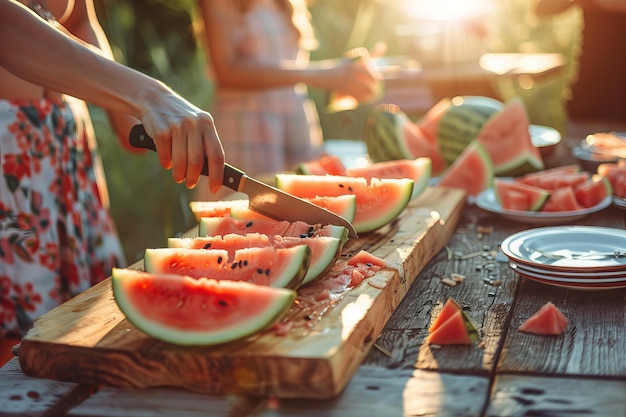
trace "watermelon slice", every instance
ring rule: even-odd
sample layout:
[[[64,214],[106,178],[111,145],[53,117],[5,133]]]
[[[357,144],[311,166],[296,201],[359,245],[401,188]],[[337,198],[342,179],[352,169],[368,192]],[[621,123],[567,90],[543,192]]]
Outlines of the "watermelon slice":
[[[575,187],[574,191],[577,202],[584,208],[592,207],[598,204],[612,194],[612,187],[610,181],[606,177],[595,175]]]
[[[500,179],[496,178],[494,181],[494,189],[496,197],[502,208],[509,210],[532,211],[537,211],[541,209],[550,196],[550,192],[544,189],[519,182]]]
[[[359,233],[366,233],[377,229],[387,224],[397,217],[409,203],[412,193],[414,181],[410,179],[373,179],[369,181],[362,177],[335,176],[331,175],[321,176],[289,174],[276,174],[276,187],[300,198],[310,198],[318,196],[335,196],[349,194],[355,194],[357,207],[353,223],[355,230]]]
[[[483,145],[492,160],[495,174],[502,176],[516,176],[526,173],[544,169],[544,163],[539,149],[533,145],[530,137],[528,117],[523,102],[517,97],[508,102],[503,109],[497,112],[485,122],[477,136],[478,141]]]
[[[339,157],[335,155],[326,154],[316,159],[300,163],[297,165],[295,170],[297,174],[312,175],[323,175],[327,174],[332,175],[345,175],[345,171],[346,169],[343,163]]]
[[[201,217],[219,217],[230,216],[231,209],[234,207],[248,208],[248,199],[237,199],[235,200],[209,201],[190,201],[189,206],[197,222]]]
[[[459,188],[465,191],[468,196],[475,196],[492,185],[494,179],[493,166],[490,158],[483,146],[478,141],[474,141],[464,149],[462,153],[447,170],[443,174],[439,183],[440,186]]]
[[[417,124],[420,128],[426,138],[433,144],[437,144],[438,142],[437,130],[441,119],[448,109],[452,104],[452,100],[446,97],[439,101],[417,120]]]
[[[275,236],[271,238],[267,235],[256,233],[246,234],[228,234],[221,236],[189,237],[168,238],[168,247],[174,248],[203,249],[226,249],[230,258],[234,257],[236,250],[246,248],[272,246],[276,248],[286,248],[303,244],[308,246],[310,250],[310,264],[300,286],[308,284],[319,278],[331,268],[341,253],[345,240],[337,237],[324,236],[306,237],[289,237]]]
[[[413,191],[411,197],[413,199],[420,195],[424,191],[428,185],[431,177],[432,167],[432,162],[430,158],[425,157],[421,157],[416,159],[406,159],[389,161],[374,163],[364,167],[348,168],[345,175],[353,177],[362,177],[370,180],[374,178],[391,179],[409,178],[414,181]]]
[[[141,331],[154,338],[165,342],[182,345],[214,345],[234,341],[257,333],[277,322],[287,313],[296,297],[295,290],[262,286],[240,281],[220,281],[204,278],[198,279],[172,274],[155,274],[129,269],[112,269],[112,284],[114,299],[126,318]]]
[[[566,328],[569,322],[567,318],[563,314],[552,302],[547,302],[534,314],[521,324],[518,328],[519,331],[540,335],[561,335]]]
[[[580,172],[580,167],[576,164],[571,164],[542,170],[529,173],[516,177],[515,180],[529,185],[537,186],[541,182],[541,178],[554,175],[560,176],[564,174],[568,174]]]
[[[453,298],[448,298],[439,314],[429,328],[429,335],[427,339],[430,344],[445,345],[470,344],[478,340],[478,334],[475,326],[457,302]]]
[[[245,248],[236,250],[233,256],[229,256],[229,251],[225,249],[152,248],[146,249],[144,255],[144,265],[146,272],[161,274],[177,274],[197,278],[205,277],[220,280],[233,280],[284,288],[297,288],[302,283],[310,262],[310,249],[306,244],[292,247],[279,249],[272,246]]]
[[[330,225],[311,225],[305,222],[298,221],[293,222],[264,219],[253,220],[235,219],[231,217],[204,217],[200,219],[198,230],[198,236],[213,236],[231,234],[261,233],[270,236],[287,236],[302,237],[325,236],[335,237],[346,240],[349,233],[344,226]]]
[[[583,208],[577,201],[574,189],[570,186],[565,187],[554,190],[543,206],[540,211],[545,212],[551,212],[570,211],[579,210]]]

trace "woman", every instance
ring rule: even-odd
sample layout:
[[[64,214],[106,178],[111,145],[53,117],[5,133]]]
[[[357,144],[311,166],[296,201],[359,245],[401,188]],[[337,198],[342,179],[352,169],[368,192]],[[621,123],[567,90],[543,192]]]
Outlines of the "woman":
[[[91,128],[84,103],[56,93],[62,91],[109,109],[113,123],[124,138],[128,137],[129,126],[140,121],[155,140],[162,165],[169,169],[177,182],[185,181],[190,189],[197,183],[205,154],[210,155],[209,162],[211,168],[210,187],[215,192],[221,185],[224,156],[211,116],[182,99],[161,83],[99,55],[110,57],[110,52],[96,20],[91,0],[51,0],[28,4],[42,19],[14,0],[0,0],[0,37],[4,41],[0,51],[0,169],[3,175],[0,179],[0,362],[6,361],[10,348],[30,326],[34,318],[109,275],[111,267],[124,264],[122,253],[107,207],[106,190],[99,173],[99,162],[94,142],[88,137]],[[76,35],[102,48],[97,55],[71,36]]]
[[[370,101],[377,92],[377,75],[363,62],[347,59],[309,63],[308,51],[316,45],[304,0],[200,0],[200,9],[203,23],[200,37],[209,53],[209,65],[216,89],[212,109],[229,163],[255,176],[293,168],[299,162],[312,159],[321,155],[323,142],[317,112],[307,96],[306,86],[329,90],[354,97],[359,101]],[[195,198],[206,199],[208,194],[200,186]]]

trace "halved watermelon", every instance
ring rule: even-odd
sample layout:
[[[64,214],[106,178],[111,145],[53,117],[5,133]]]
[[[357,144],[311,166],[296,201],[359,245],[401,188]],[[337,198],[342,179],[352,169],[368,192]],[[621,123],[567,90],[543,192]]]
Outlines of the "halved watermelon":
[[[224,249],[228,250],[229,257],[233,257],[237,249],[256,247],[274,246],[276,248],[286,248],[298,245],[307,245],[310,250],[310,261],[309,266],[300,286],[306,285],[319,278],[330,269],[339,256],[345,240],[340,238],[327,236],[305,237],[289,237],[275,236],[271,238],[269,236],[257,233],[250,233],[246,234],[228,234],[221,236],[168,238],[168,247],[173,247],[193,249]]]
[[[176,274],[199,278],[205,277],[220,280],[229,280],[244,281],[261,285],[285,288],[297,288],[302,283],[310,262],[310,249],[306,244],[292,247],[279,249],[272,246],[247,248],[235,250],[234,257],[229,256],[229,251],[225,249],[152,248],[146,249],[144,255],[144,267],[147,273]]]
[[[494,181],[494,190],[496,197],[502,208],[509,210],[530,211],[537,211],[541,209],[549,197],[551,193],[544,189],[519,182],[500,179],[496,178]]]
[[[475,140],[466,147],[461,154],[448,169],[444,172],[439,183],[440,186],[459,188],[465,191],[468,196],[475,196],[484,190],[492,186],[494,178],[493,166],[490,157],[484,148],[479,142]]]
[[[336,237],[342,239],[347,239],[348,233],[347,229],[343,226],[331,225],[311,225],[305,222],[298,221],[294,222],[271,220],[266,219],[248,220],[235,219],[231,217],[206,217],[200,218],[198,236],[212,236],[229,234],[234,233],[238,234],[259,233],[271,236],[290,236],[301,237],[324,236]]]
[[[370,158],[373,162],[382,162],[400,159],[415,159],[421,157],[427,157],[431,159],[433,175],[438,175],[445,167],[437,142],[426,136],[419,126],[408,117],[397,105],[389,104],[381,104],[373,109],[367,120],[364,138]]]
[[[215,345],[233,341],[255,334],[272,325],[279,320],[287,313],[296,297],[295,290],[262,286],[240,281],[220,281],[204,278],[198,279],[172,274],[154,274],[135,270],[114,268],[112,272],[112,287],[115,301],[128,320],[141,331],[154,338],[165,342],[182,345]]]
[[[540,335],[560,335],[566,329],[569,322],[567,318],[563,314],[552,302],[547,302],[534,314],[521,324],[518,328],[519,331]]]
[[[356,198],[357,209],[352,223],[357,233],[364,233],[375,230],[389,223],[401,213],[410,201],[414,181],[409,179],[373,179],[369,181],[361,177],[334,176],[330,175],[322,176],[287,174],[276,174],[276,187],[295,196],[310,198],[318,196],[335,196],[349,194],[354,194]]]
[[[347,169],[345,175],[353,177],[362,177],[370,180],[374,178],[391,179],[408,178],[413,180],[414,184],[411,199],[413,199],[420,195],[427,187],[431,178],[432,166],[432,161],[426,157],[422,157],[415,159],[405,159],[374,163],[367,166]]]

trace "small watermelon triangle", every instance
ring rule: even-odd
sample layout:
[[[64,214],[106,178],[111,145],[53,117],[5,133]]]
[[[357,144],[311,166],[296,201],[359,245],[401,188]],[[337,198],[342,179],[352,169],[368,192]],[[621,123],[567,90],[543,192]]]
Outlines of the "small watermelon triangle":
[[[458,303],[451,298],[448,298],[438,316],[437,316],[428,330],[431,333],[435,331],[444,323],[457,312],[462,311],[462,308],[458,304]]]
[[[518,330],[524,332],[541,335],[560,335],[566,328],[569,322],[567,318],[563,314],[552,302],[547,302],[534,314],[518,327]]]
[[[429,329],[429,333],[428,342],[432,344],[446,345],[461,344],[470,344],[478,340],[478,333],[475,326],[457,302],[453,299],[449,297],[441,311]]]

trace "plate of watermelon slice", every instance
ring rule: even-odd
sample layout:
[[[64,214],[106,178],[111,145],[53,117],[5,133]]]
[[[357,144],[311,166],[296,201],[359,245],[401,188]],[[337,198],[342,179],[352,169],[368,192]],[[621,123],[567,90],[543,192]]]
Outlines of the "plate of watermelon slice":
[[[607,196],[596,205],[586,208],[574,210],[560,211],[536,211],[514,210],[504,209],[499,202],[494,188],[489,188],[480,193],[476,198],[475,204],[482,209],[499,215],[504,218],[520,223],[536,225],[552,225],[565,224],[577,221],[591,214],[602,210],[611,205],[612,201],[611,196]]]

